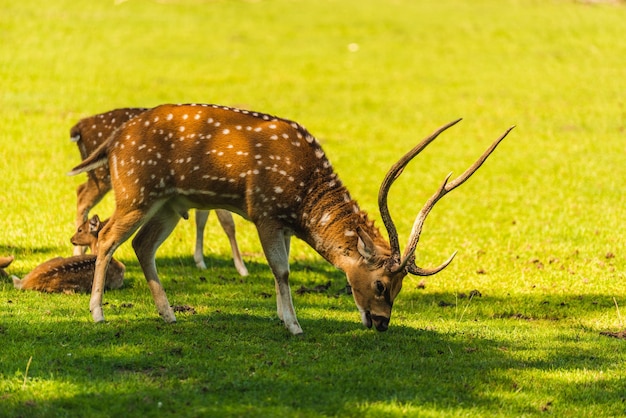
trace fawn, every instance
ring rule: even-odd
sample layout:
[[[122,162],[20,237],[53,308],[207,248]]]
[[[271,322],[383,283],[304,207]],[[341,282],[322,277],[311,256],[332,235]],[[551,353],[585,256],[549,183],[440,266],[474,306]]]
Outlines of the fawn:
[[[68,258],[56,257],[39,265],[22,279],[12,275],[14,288],[24,290],[34,290],[51,293],[60,292],[66,293],[81,292],[91,292],[94,276],[96,257],[95,253],[99,231],[107,222],[101,222],[96,215],[80,226],[71,241],[75,245],[90,246],[92,254],[76,255]],[[106,274],[105,289],[117,289],[122,287],[124,278],[125,266],[118,261],[113,259]]]

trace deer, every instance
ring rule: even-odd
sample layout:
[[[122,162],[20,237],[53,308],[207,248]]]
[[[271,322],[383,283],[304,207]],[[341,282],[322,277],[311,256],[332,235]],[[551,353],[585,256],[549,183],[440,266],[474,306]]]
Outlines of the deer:
[[[70,238],[70,242],[75,246],[88,247],[92,254],[96,255],[96,251],[98,239],[98,235],[101,230],[106,224],[108,220],[101,221],[98,215],[94,215],[78,227],[75,234]]]
[[[121,108],[83,118],[70,129],[70,139],[77,144],[82,160],[89,155],[117,129],[136,116],[148,110],[148,108]],[[77,229],[87,221],[90,210],[111,190],[110,174],[107,166],[103,165],[97,169],[89,172],[87,181],[77,186],[77,212],[75,224]],[[236,270],[242,277],[249,274],[242,257],[236,238],[235,224],[231,212],[219,209],[215,211],[219,222],[228,238]],[[210,211],[202,210],[196,210],[195,215],[196,236],[195,240],[194,261],[197,267],[202,270],[207,269],[203,253],[204,243],[204,232]],[[85,247],[75,245],[73,255],[79,255],[84,253]]]
[[[40,264],[22,279],[12,275],[14,287],[21,290],[32,290],[50,293],[70,293],[81,292],[86,293],[90,291],[92,287],[97,256],[95,254],[98,238],[98,234],[102,227],[106,225],[106,221],[101,222],[98,216],[94,216],[79,227],[71,240],[74,245],[89,246],[93,254],[82,254],[65,258],[57,257]],[[122,287],[124,278],[125,266],[113,258],[106,273],[104,289],[118,289]]]
[[[436,274],[449,265],[456,253],[437,267],[423,268],[416,265],[414,254],[426,217],[441,198],[462,184],[477,170],[514,127],[507,130],[460,176],[452,180],[450,173],[420,210],[414,222],[407,247],[401,254],[397,230],[389,212],[387,201],[388,191],[410,161],[437,137],[462,119],[447,123],[418,144],[391,167],[380,187],[378,201],[381,217],[389,237],[389,242],[352,197],[335,172],[318,140],[297,122],[258,112],[219,105],[197,104],[165,104],[146,111],[128,122],[80,164],[67,174],[74,175],[109,164],[115,199],[115,210],[106,226],[100,231],[95,274],[89,306],[93,322],[103,322],[102,295],[105,273],[115,250],[137,230],[132,245],[153,297],[158,312],[166,323],[174,323],[176,319],[156,269],[155,252],[177,225],[181,213],[191,208],[223,208],[238,214],[254,224],[266,259],[275,279],[277,315],[291,334],[298,335],[304,333],[295,314],[289,281],[290,239],[294,236],[304,241],[326,260],[346,274],[363,326],[381,331],[388,330],[393,304],[408,273],[424,276]]]

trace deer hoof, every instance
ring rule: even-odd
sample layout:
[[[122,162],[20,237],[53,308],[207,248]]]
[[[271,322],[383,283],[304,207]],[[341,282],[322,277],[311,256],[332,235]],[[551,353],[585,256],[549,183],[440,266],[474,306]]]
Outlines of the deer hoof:
[[[246,267],[244,266],[236,266],[236,268],[241,277],[245,277],[249,275],[249,273]]]
[[[166,323],[174,323],[176,322],[176,318],[173,312],[170,309],[170,312],[166,312],[161,314],[161,315],[163,319]]]
[[[102,307],[97,307],[92,309],[92,317],[94,322],[97,323],[101,323],[105,321],[104,315],[103,314]]]

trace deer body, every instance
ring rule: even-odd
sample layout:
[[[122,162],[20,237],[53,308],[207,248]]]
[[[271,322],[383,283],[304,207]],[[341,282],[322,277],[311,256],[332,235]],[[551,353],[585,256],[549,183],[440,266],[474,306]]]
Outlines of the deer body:
[[[101,306],[103,281],[108,263],[117,247],[141,227],[132,243],[160,314],[168,323],[176,320],[155,269],[155,251],[177,224],[181,214],[191,208],[221,208],[237,213],[255,224],[266,257],[274,275],[277,295],[277,313],[292,334],[302,333],[293,306],[288,279],[290,238],[293,234],[305,241],[327,260],[346,273],[364,324],[382,331],[387,330],[393,301],[402,286],[402,278],[407,274],[406,263],[398,270],[389,267],[397,265],[393,249],[352,198],[337,176],[316,139],[297,123],[260,113],[214,105],[163,105],[147,111],[127,123],[70,174],[87,171],[108,163],[116,202],[116,209],[109,222],[100,232],[95,277],[90,307],[95,322],[104,320]]]
[[[66,258],[58,257],[47,261],[39,265],[22,279],[12,276],[15,288],[23,290],[33,290],[51,293],[60,292],[89,292],[92,288],[96,259],[95,250],[97,243],[98,232],[105,223],[101,223],[97,215],[79,227],[76,233],[72,238],[72,243],[76,245],[89,246],[93,254],[84,254]],[[105,283],[105,289],[117,289],[122,287],[124,278],[125,266],[121,263],[113,259],[107,271]]]
[[[121,108],[82,119],[70,129],[71,140],[77,143],[82,159],[86,158],[104,142],[113,132],[121,127],[124,123],[145,112],[148,108]],[[77,191],[77,211],[76,224],[77,228],[87,220],[89,212],[104,196],[111,188],[111,180],[109,170],[106,164],[88,173],[88,181],[78,186]],[[249,275],[247,269],[242,259],[235,236],[235,225],[231,214],[227,211],[217,211],[218,220],[228,237],[236,269],[243,276]],[[194,260],[200,269],[206,269],[203,253],[204,239],[204,231],[209,213],[201,210],[196,216],[196,238],[194,254]],[[74,255],[82,254],[85,249],[81,246],[74,246]]]
[[[21,280],[15,276],[12,277],[15,289],[32,290],[50,293],[62,292],[66,293],[91,291],[95,272],[96,256],[92,254],[85,254],[66,258],[56,257],[41,264],[34,269]],[[116,260],[112,260],[106,274],[104,289],[117,289],[122,287],[125,269],[124,265]]]

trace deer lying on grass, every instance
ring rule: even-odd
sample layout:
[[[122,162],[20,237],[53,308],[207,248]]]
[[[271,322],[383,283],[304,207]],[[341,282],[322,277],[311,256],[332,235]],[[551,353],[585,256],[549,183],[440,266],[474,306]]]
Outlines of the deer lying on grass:
[[[107,223],[101,222],[96,215],[78,228],[71,241],[74,245],[89,246],[93,254],[83,254],[65,258],[59,257],[46,261],[38,266],[21,280],[17,276],[12,276],[14,287],[23,290],[33,290],[51,293],[61,292],[65,293],[82,292],[88,292],[92,289],[96,260],[95,254],[99,230]],[[124,278],[125,266],[113,258],[106,273],[104,289],[117,289],[122,287]]]
[[[122,108],[84,118],[71,128],[70,133],[71,140],[77,144],[83,160],[89,155],[117,129],[121,127],[124,123],[147,110],[146,108]],[[110,174],[108,166],[104,165],[88,173],[88,180],[77,187],[77,209],[76,228],[80,227],[88,218],[89,211],[98,203],[111,188]],[[216,210],[217,217],[229,240],[235,266],[240,275],[247,276],[248,272],[240,253],[235,235],[235,224],[231,213],[225,210]],[[198,210],[196,214],[196,239],[194,255],[194,260],[199,269],[207,269],[203,254],[204,240],[204,232],[210,211]],[[74,246],[74,255],[84,254],[84,246]]]
[[[457,120],[440,128],[401,158],[388,172],[380,188],[379,208],[391,242],[386,241],[339,180],[318,141],[298,123],[261,113],[215,105],[162,105],[141,114],[126,124],[69,174],[74,175],[109,164],[116,203],[114,214],[100,233],[95,276],[90,303],[91,314],[95,322],[103,322],[102,293],[105,273],[115,250],[141,226],[132,243],[160,314],[167,323],[176,319],[158,276],[155,263],[156,250],[178,223],[181,213],[190,208],[223,208],[237,213],[254,223],[267,259],[275,278],[278,316],[293,335],[302,333],[294,309],[288,280],[290,237],[294,235],[305,241],[328,261],[345,272],[364,325],[382,331],[388,329],[393,303],[407,274],[432,275],[447,267],[454,255],[438,267],[426,269],[416,266],[414,254],[425,219],[438,200],[468,179],[480,166],[512,128],[495,141],[475,163],[459,177],[449,182],[450,174],[424,206],[415,220],[407,248],[401,255],[396,229],[388,211],[387,196],[390,187],[410,160]]]

